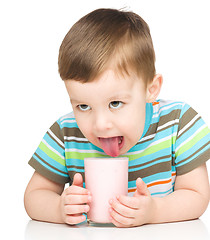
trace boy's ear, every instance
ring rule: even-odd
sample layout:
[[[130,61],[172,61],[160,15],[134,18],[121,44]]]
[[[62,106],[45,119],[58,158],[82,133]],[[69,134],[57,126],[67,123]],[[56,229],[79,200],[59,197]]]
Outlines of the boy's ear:
[[[151,83],[148,84],[147,89],[147,103],[149,103],[154,102],[157,98],[160,92],[162,86],[163,78],[161,74],[156,74],[153,79]]]

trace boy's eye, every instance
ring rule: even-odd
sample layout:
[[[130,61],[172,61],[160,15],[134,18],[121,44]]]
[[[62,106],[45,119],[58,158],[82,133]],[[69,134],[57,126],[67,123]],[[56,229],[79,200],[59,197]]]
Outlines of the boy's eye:
[[[112,101],[109,105],[109,107],[113,109],[117,109],[122,106],[123,103],[120,101]]]
[[[89,106],[85,104],[80,104],[79,106],[78,104],[78,108],[82,111],[85,111],[90,110],[90,106]]]

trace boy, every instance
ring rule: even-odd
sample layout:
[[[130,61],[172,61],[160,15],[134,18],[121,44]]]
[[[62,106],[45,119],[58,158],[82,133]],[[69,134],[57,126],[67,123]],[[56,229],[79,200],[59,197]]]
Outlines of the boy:
[[[120,155],[129,157],[129,195],[110,199],[110,220],[118,227],[127,227],[138,226],[149,223],[157,223],[179,221],[197,218],[201,216],[208,206],[210,195],[208,176],[205,163],[210,157],[210,131],[201,118],[189,105],[179,102],[156,100],[162,86],[162,76],[155,73],[155,55],[149,29],[143,19],[134,13],[120,11],[112,9],[98,9],[80,19],[70,30],[65,37],[61,45],[59,55],[59,69],[60,75],[64,82],[72,104],[73,112],[62,117],[51,126],[31,159],[28,163],[36,170],[25,191],[25,207],[28,214],[32,219],[57,223],[78,224],[85,220],[84,213],[88,212],[91,199],[91,193],[83,187],[84,173],[84,157],[116,157]],[[69,182],[70,186],[64,190],[64,185]]]

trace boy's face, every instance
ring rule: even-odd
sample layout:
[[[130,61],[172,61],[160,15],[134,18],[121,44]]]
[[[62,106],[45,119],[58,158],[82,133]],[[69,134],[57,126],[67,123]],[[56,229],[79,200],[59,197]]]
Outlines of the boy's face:
[[[142,135],[144,129],[145,119],[145,106],[150,96],[149,92],[145,87],[144,82],[136,76],[121,76],[116,74],[113,70],[110,69],[105,71],[102,75],[92,82],[83,83],[79,81],[72,80],[64,81],[70,98],[77,123],[81,131],[84,135],[91,143],[104,150],[109,155],[113,157],[124,154],[132,147],[136,144]]]

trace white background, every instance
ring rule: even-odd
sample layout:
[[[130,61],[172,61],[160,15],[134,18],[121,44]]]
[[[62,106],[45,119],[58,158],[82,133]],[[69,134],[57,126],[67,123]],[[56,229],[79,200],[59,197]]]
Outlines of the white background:
[[[49,126],[57,119],[71,110],[69,100],[63,83],[58,74],[57,58],[60,44],[69,29],[80,17],[97,8],[125,8],[139,14],[149,24],[156,53],[156,66],[157,72],[163,74],[164,82],[160,98],[185,101],[194,107],[210,127],[209,93],[210,47],[210,0],[178,0],[174,1],[160,0],[101,1],[39,0],[34,1],[30,0],[8,0],[0,2],[0,82],[1,130],[1,172],[0,176],[1,192],[1,203],[0,208],[1,218],[4,222],[3,229],[8,233],[13,233],[10,229],[12,226],[17,237],[23,235],[29,219],[24,210],[23,201],[23,196],[26,185],[33,172],[27,163]],[[210,207],[201,218],[206,226],[210,227]],[[210,162],[207,166],[210,170]]]

